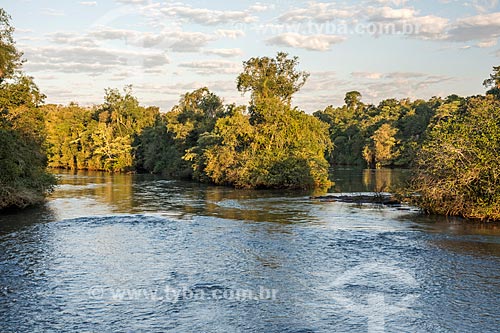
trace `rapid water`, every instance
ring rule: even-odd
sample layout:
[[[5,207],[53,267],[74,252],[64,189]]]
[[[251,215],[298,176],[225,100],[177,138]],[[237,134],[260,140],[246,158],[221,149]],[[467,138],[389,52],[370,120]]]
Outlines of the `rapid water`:
[[[498,332],[500,327],[500,229],[498,225],[470,224],[461,220],[422,216],[410,207],[392,208],[310,200],[309,194],[285,191],[252,191],[210,186],[138,175],[115,175],[84,172],[75,174],[60,172],[61,183],[44,208],[0,215],[0,332],[423,332]],[[373,171],[338,170],[334,175],[336,192],[367,192],[398,184],[401,172],[387,170]]]

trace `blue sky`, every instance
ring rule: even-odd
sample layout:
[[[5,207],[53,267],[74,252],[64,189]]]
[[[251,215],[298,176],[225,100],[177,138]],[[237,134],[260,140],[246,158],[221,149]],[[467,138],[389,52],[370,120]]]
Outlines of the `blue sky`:
[[[47,102],[64,104],[75,101],[83,105],[102,103],[105,87],[119,88],[131,84],[142,105],[158,105],[165,111],[169,110],[184,92],[207,86],[229,103],[246,103],[249,96],[242,96],[236,89],[235,79],[242,68],[243,61],[255,56],[274,56],[279,50],[300,57],[300,69],[312,74],[307,83],[294,99],[294,104],[309,113],[330,105],[341,105],[346,91],[359,90],[365,102],[376,103],[385,98],[427,98],[452,94],[469,95],[485,92],[481,83],[489,74],[493,66],[500,65],[500,0],[386,0],[332,1],[328,2],[283,0],[257,2],[124,0],[0,0],[1,6],[11,14],[18,46],[25,54],[25,71],[34,78],[47,97]]]

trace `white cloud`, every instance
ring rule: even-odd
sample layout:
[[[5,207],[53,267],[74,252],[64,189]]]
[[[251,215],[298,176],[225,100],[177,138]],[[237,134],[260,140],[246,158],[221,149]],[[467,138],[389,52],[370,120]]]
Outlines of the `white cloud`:
[[[411,37],[426,39],[444,39],[446,36],[446,32],[449,25],[449,19],[433,15],[419,16],[417,11],[412,8],[406,8],[396,9],[389,7],[369,7],[362,12],[366,17],[368,21],[377,24],[379,33],[390,34],[399,34]]]
[[[401,80],[405,80],[419,78],[426,76],[427,75],[423,73],[413,72],[390,72],[383,75],[383,77],[387,79]]]
[[[382,78],[383,74],[382,73],[374,72],[352,72],[351,75],[353,78],[370,79],[378,79]]]
[[[245,32],[241,30],[233,30],[223,29],[219,29],[215,31],[215,34],[222,37],[234,39],[245,36]]]
[[[227,74],[233,74],[241,72],[241,65],[242,64],[223,60],[207,60],[205,61],[201,61],[185,62],[180,64],[179,66],[193,70],[195,73],[203,75]]]
[[[87,6],[97,6],[97,2],[95,1],[82,1],[84,2],[79,2],[80,5]]]
[[[57,32],[55,33],[51,33],[46,35],[53,43],[60,44],[67,44],[75,46],[94,47],[98,45],[93,38],[78,35],[78,34],[70,32]]]
[[[316,3],[312,2],[305,8],[292,9],[279,16],[278,21],[286,23],[294,23],[306,21],[312,21],[321,22],[332,21],[338,19],[352,18],[356,15],[356,11],[351,8],[345,8],[339,9],[337,4],[320,3]]]
[[[425,16],[416,17],[408,21],[409,24],[413,25],[416,29],[412,35],[424,39],[442,39],[446,38],[446,32],[449,25],[449,20],[438,16],[429,15]]]
[[[122,40],[126,43],[138,47],[149,48],[168,49],[174,52],[196,52],[200,50],[200,48],[208,44],[208,42],[215,40],[215,36],[199,32],[188,32],[180,30],[166,30],[159,33],[145,32],[132,30],[118,29],[103,27],[101,27],[91,32],[90,35],[95,38],[102,40]]]
[[[234,48],[230,49],[215,49],[205,50],[205,53],[208,54],[212,54],[217,55],[223,57],[232,57],[241,56],[243,55],[243,51],[241,49],[237,48]]]
[[[25,66],[28,71],[51,71],[69,73],[89,73],[100,74],[122,68],[151,68],[160,67],[169,63],[169,59],[165,54],[158,52],[142,52],[114,49],[108,49],[92,47],[70,46],[65,47],[57,46],[45,46],[43,47],[33,47],[25,49],[25,55],[29,60]]]
[[[497,0],[473,0],[469,3],[474,8],[480,13],[484,13],[491,12],[494,8],[498,6],[499,1]]]
[[[264,12],[275,8],[276,7],[272,4],[265,4],[258,2],[253,5],[251,5],[248,9],[249,12]]]
[[[366,9],[366,13],[369,17],[370,21],[376,21],[374,22],[383,21],[388,21],[396,20],[411,19],[416,16],[416,11],[412,8],[408,8],[396,9],[389,7],[371,7]]]
[[[481,14],[474,16],[459,19],[449,32],[449,40],[458,42],[475,41],[480,41],[480,43],[493,43],[490,41],[497,40],[500,36],[500,12],[494,12],[496,13],[485,14]]]
[[[161,9],[161,12],[168,16],[175,16],[202,25],[216,25],[232,23],[251,23],[257,21],[258,18],[245,11],[229,11],[213,10],[202,8],[194,8],[181,5],[177,6],[165,7]]]
[[[270,38],[266,40],[266,44],[272,45],[289,47],[300,48],[309,50],[314,51],[326,51],[330,50],[331,46],[335,44],[339,43],[345,40],[345,38],[340,36],[319,34],[317,35],[303,35],[296,33],[285,33]]]
[[[375,2],[384,5],[402,6],[404,5],[409,1],[407,0],[375,0]]]
[[[487,40],[480,42],[477,43],[477,46],[480,48],[487,48],[492,47],[498,44],[496,39],[491,39],[493,40]]]
[[[148,3],[148,0],[114,0],[118,3],[129,5],[137,5],[144,4]]]

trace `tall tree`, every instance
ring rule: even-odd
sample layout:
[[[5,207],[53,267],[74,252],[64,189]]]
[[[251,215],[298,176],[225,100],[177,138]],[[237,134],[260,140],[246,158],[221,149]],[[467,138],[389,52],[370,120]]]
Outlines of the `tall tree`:
[[[0,8],[0,83],[6,79],[12,76],[16,70],[21,66],[22,62],[21,58],[23,53],[17,50],[13,36],[14,29],[10,22],[11,16],[2,8]]]
[[[253,58],[245,62],[243,71],[238,78],[238,89],[243,92],[252,91],[249,116],[240,108],[234,108],[224,117],[218,120],[212,133],[207,133],[199,138],[198,145],[186,157],[193,161],[196,170],[202,170],[209,180],[218,184],[230,184],[238,187],[297,188],[329,186],[328,164],[324,157],[325,152],[331,145],[326,124],[299,110],[291,108],[291,98],[305,82],[307,74],[297,70],[298,61],[296,57],[289,59],[287,54],[279,52],[276,58]]]
[[[260,116],[258,106],[263,100],[271,98],[276,98],[287,106],[291,106],[291,100],[294,93],[298,92],[305,83],[309,75],[308,73],[296,69],[299,63],[298,57],[289,58],[287,53],[279,52],[275,58],[263,57],[254,57],[243,63],[243,72],[237,77],[237,88],[240,92],[245,93],[251,90],[251,96],[250,113],[255,117]]]

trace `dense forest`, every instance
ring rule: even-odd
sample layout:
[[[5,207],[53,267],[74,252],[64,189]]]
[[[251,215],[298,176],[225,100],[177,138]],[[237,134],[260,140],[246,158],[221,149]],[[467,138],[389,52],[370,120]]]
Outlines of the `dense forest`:
[[[141,106],[130,85],[122,89],[106,89],[103,104],[85,108],[75,103],[68,105],[44,105],[44,96],[32,80],[21,72],[22,54],[16,49],[8,14],[1,10],[0,57],[0,186],[0,209],[12,206],[21,207],[42,201],[45,194],[51,191],[56,179],[46,172],[46,166],[54,168],[97,170],[113,172],[145,172],[243,188],[329,188],[329,168],[337,164],[374,168],[385,167],[409,167],[415,169],[415,175],[407,190],[413,201],[428,212],[494,220],[500,219],[500,167],[497,156],[500,152],[500,67],[493,67],[493,74],[483,84],[489,89],[485,95],[464,98],[454,95],[444,98],[434,97],[429,100],[387,99],[376,105],[363,103],[361,92],[355,91],[347,92],[344,106],[326,108],[309,115],[292,105],[293,96],[306,82],[309,74],[298,70],[299,59],[280,52],[274,57],[255,57],[244,62],[241,74],[236,79],[236,91],[251,94],[248,106],[228,105],[206,87],[185,93],[169,112],[161,113],[158,108]]]

